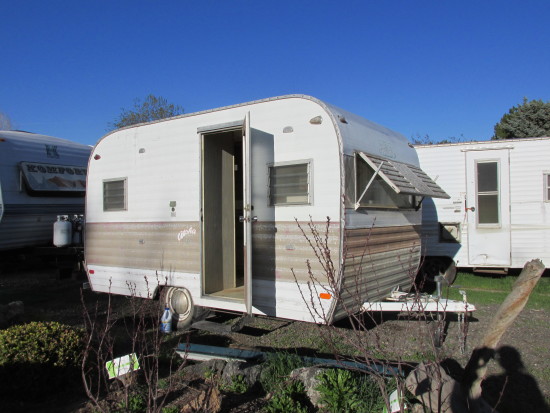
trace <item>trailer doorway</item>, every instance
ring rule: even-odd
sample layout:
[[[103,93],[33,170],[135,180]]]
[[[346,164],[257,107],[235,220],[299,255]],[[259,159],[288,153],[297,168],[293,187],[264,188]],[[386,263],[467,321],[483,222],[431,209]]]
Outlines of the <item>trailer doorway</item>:
[[[509,154],[509,149],[466,151],[466,193],[468,229],[467,241],[468,247],[468,264],[472,266],[490,266],[509,267],[511,263],[511,236]]]
[[[202,174],[202,283],[204,295],[219,298],[241,301],[245,299],[244,276],[244,235],[243,226],[239,219],[243,214],[244,195],[243,186],[243,134],[242,127],[234,129],[201,134],[202,154],[201,166]]]

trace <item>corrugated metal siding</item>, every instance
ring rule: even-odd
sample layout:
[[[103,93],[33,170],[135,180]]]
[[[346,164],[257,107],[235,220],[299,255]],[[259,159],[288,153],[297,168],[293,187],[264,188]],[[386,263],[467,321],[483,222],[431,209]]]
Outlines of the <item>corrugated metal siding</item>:
[[[293,270],[298,282],[308,282],[310,278],[306,261],[310,261],[312,271],[321,281],[326,280],[326,276],[307,238],[311,239],[314,244],[312,233],[307,223],[301,222],[302,232],[296,222],[273,222],[269,223],[260,223],[253,225],[253,277],[266,280],[273,279],[280,281],[295,281]],[[340,261],[339,246],[339,223],[331,223],[328,238],[328,247],[333,264],[337,269]],[[315,228],[320,234],[323,241],[325,240],[326,222],[314,222]]]
[[[352,229],[345,231],[344,264],[344,277],[341,289],[341,299],[334,315],[334,321],[347,316],[348,310],[355,313],[364,302],[381,300],[387,297],[393,288],[398,286],[404,291],[408,291],[414,279],[420,259],[420,226],[398,226],[395,227]]]
[[[88,223],[86,227],[85,246],[86,262],[90,265],[96,265],[140,269],[186,272],[200,272],[200,251],[199,222],[175,222],[173,223]]]

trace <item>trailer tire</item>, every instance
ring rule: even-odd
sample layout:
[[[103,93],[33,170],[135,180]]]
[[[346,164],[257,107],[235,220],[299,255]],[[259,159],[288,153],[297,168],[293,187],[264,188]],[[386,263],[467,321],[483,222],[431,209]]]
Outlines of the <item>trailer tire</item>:
[[[457,269],[454,260],[447,257],[426,257],[421,269],[421,274],[423,282],[435,282],[435,276],[439,275],[443,277],[443,282],[447,285],[452,285],[456,279]]]
[[[193,322],[197,321],[206,317],[208,310],[202,307],[194,305],[190,291],[188,289],[181,287],[167,287],[162,290],[160,299],[162,308],[162,310],[167,307],[169,308],[172,314],[172,319],[174,327],[178,330],[185,330],[189,328]]]

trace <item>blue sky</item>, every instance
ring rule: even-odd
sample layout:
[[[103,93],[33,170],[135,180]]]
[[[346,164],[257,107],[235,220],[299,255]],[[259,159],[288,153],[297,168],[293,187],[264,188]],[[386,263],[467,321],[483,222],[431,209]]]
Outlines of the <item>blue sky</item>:
[[[93,144],[107,132],[108,126],[124,108],[131,108],[135,99],[152,93],[184,107],[186,113],[292,93],[309,94],[412,137],[428,135],[436,140],[452,137],[481,140],[490,139],[494,126],[509,108],[522,102],[523,97],[550,101],[550,1],[482,1],[410,0],[344,1],[146,0],[74,1],[4,0],[0,1],[0,111],[9,116],[15,128]]]

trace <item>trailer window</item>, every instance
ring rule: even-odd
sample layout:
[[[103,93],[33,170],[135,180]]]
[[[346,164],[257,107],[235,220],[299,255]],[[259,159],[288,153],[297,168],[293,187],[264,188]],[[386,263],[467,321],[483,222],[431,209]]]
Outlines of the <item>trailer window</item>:
[[[412,209],[418,204],[415,196],[407,194],[401,194],[397,193],[377,174],[372,182],[371,180],[375,172],[372,167],[365,162],[360,157],[356,157],[356,200],[359,200],[359,207]],[[370,185],[360,200],[359,199],[370,182]]]
[[[544,173],[543,175],[544,181],[543,179],[544,191],[544,201],[546,202],[550,202],[550,173]]]
[[[346,208],[355,208],[355,203],[356,198],[355,194],[356,190],[355,156],[344,155],[345,184],[344,200]]]
[[[127,210],[127,179],[120,179],[108,180],[103,182],[103,207],[104,211],[116,211]]]
[[[499,200],[498,162],[491,161],[491,162],[476,162],[477,182],[477,210],[478,224],[500,224]]]
[[[269,166],[269,201],[270,205],[288,205],[311,204],[310,193],[310,187],[311,161],[303,163],[299,163],[272,165]]]

